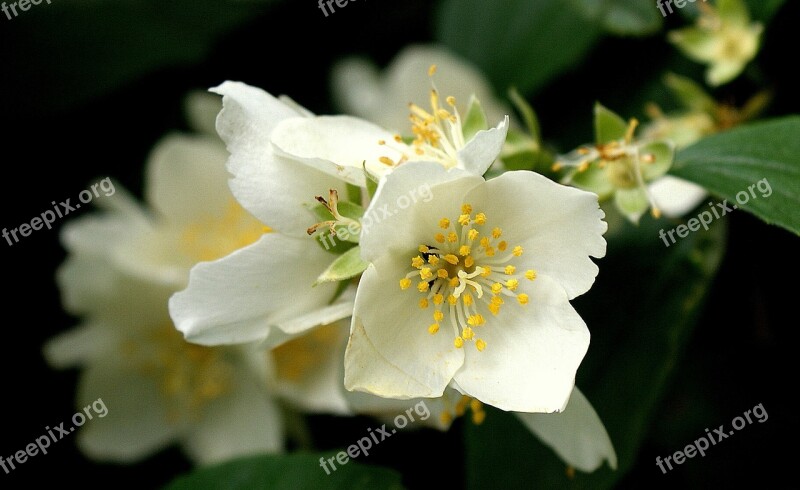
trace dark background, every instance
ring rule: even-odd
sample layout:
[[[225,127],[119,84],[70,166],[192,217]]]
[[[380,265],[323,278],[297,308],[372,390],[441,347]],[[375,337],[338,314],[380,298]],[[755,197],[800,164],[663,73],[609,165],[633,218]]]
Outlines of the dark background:
[[[433,11],[426,0],[397,2],[355,2],[326,20],[312,1],[282,3],[263,12],[212,44],[199,63],[170,64],[88,94],[61,83],[59,59],[46,46],[71,42],[68,38],[52,40],[53,31],[36,31],[37,21],[60,14],[60,6],[43,4],[11,22],[0,16],[0,38],[3,48],[0,73],[2,177],[0,188],[0,227],[13,228],[50,208],[50,202],[73,196],[106,175],[141,196],[142,166],[151,147],[166,131],[186,129],[181,102],[187,90],[212,86],[226,79],[241,80],[275,93],[286,93],[317,113],[333,112],[327,83],[330,64],[344,54],[365,53],[383,65],[406,43],[431,41]],[[796,488],[796,441],[798,430],[793,390],[796,384],[798,241],[788,231],[768,226],[740,211],[725,218],[729,227],[729,247],[708,301],[683,356],[674,360],[677,367],[632,471],[622,479],[619,488],[719,487],[750,482],[781,488]],[[3,391],[0,455],[7,457],[74,413],[73,397],[77,371],[54,372],[45,365],[40,351],[44,341],[78,323],[62,311],[53,273],[65,257],[56,230],[40,230],[11,247],[0,240],[4,321],[0,366]],[[639,40],[611,39],[598,44],[591,56],[530,99],[539,112],[546,136],[567,146],[591,139],[586,117],[594,100],[603,94],[610,103],[622,104],[640,79],[656,68],[632,61],[665,49],[661,38]],[[0,487],[21,488],[44,482],[77,482],[85,488],[102,488],[122,481],[143,489],[162,485],[191,466],[175,448],[133,466],[96,464],[83,458],[70,438],[51,446],[48,456],[37,455],[8,475],[0,473]],[[406,435],[375,451],[366,463],[390,465],[402,471],[406,485],[424,489],[426,473],[435,472],[461,479],[460,423],[447,435],[427,431]],[[774,115],[799,112],[795,67],[798,3],[790,2],[773,21],[759,67],[775,85]],[[693,458],[665,476],[655,465],[655,456],[667,456],[704,434],[705,427],[715,428],[761,402],[770,416],[767,422],[750,426],[709,450],[705,458]],[[322,450],[344,445],[371,423],[366,419],[344,420],[315,416],[311,422]],[[734,84],[730,94],[749,92],[748,84]],[[49,38],[39,49],[24,44],[40,38]],[[124,50],[124,40],[110,40],[110,49]],[[562,130],[577,120],[583,122],[575,132]],[[623,45],[627,56],[615,60]],[[632,276],[629,280],[646,282],[649,278]],[[83,207],[75,216],[90,212]]]

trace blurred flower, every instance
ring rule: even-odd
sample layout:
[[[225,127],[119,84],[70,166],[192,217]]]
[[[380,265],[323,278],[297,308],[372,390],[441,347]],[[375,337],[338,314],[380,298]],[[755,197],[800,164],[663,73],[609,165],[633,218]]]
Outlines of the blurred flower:
[[[669,41],[676,45],[686,56],[698,62],[709,65],[706,75],[706,82],[712,86],[719,86],[736,78],[756,55],[760,46],[763,24],[751,21],[744,0],[718,0],[715,7],[705,3],[698,3],[701,13],[695,26],[672,31],[668,36]]]
[[[569,170],[562,182],[596,193],[603,200],[613,196],[615,207],[632,222],[636,224],[649,207],[656,218],[661,215],[660,209],[649,191],[648,184],[664,176],[671,166],[674,158],[674,144],[668,140],[634,141],[634,132],[639,122],[634,119],[629,124],[617,115],[598,103],[595,108],[595,144],[583,146],[567,155],[560,157],[553,169],[557,171],[566,166]]]
[[[765,108],[771,98],[768,92],[762,92],[749,99],[742,108],[716,101],[698,84],[688,78],[669,73],[664,82],[681,105],[680,110],[666,115],[654,104],[648,105],[647,112],[653,120],[642,128],[642,139],[647,140],[669,139],[675,143],[677,149],[682,149],[709,135],[729,129],[754,118]],[[692,210],[706,197],[707,193],[703,187],[685,180],[667,175],[652,182],[649,186],[649,191],[665,216],[672,217],[680,217]]]
[[[211,260],[258,240],[268,230],[237,204],[227,188],[226,151],[217,137],[172,135],[157,145],[147,165],[146,197],[153,211],[145,211],[124,192],[118,192],[105,211],[66,224],[62,237],[69,256],[57,274],[66,310],[83,318],[82,325],[47,342],[44,355],[55,368],[82,367],[77,397],[81,407],[101,395],[110,410],[107,418],[82,427],[77,443],[93,459],[133,463],[177,441],[195,462],[211,463],[242,455],[283,449],[284,427],[276,395],[305,410],[346,413],[344,398],[338,394],[341,378],[333,380],[325,373],[332,368],[324,350],[314,357],[293,355],[303,349],[290,341],[279,351],[268,352],[253,345],[213,348],[186,343],[169,318],[167,303],[171,294],[185,286],[190,267],[200,260]],[[202,106],[192,105],[198,122],[205,118]],[[310,341],[324,342],[324,326]],[[204,106],[213,106],[213,101],[203,99]]]
[[[573,386],[575,373],[590,343],[588,329],[568,301],[590,289],[598,270],[590,258],[604,256],[606,226],[594,195],[559,185],[532,172],[509,172],[489,181],[468,172],[423,162],[403,164],[383,179],[370,210],[394,203],[398,197],[420,182],[429,183],[433,198],[379,220],[360,240],[362,258],[371,264],[363,275],[357,293],[350,340],[345,357],[345,388],[392,398],[439,397],[451,383],[458,391],[502,409],[526,412],[550,412],[563,409]]]
[[[436,88],[439,93],[451,96],[457,101],[456,108],[462,115],[468,112],[469,102],[473,96],[480,100],[488,121],[499,121],[511,113],[509,107],[496,98],[489,83],[481,72],[467,61],[458,57],[445,48],[436,46],[412,45],[403,49],[386,68],[382,74],[372,62],[359,58],[350,58],[338,63],[333,69],[332,82],[334,97],[343,111],[363,118],[402,135],[408,124],[406,112],[410,102],[429,99],[431,80],[427,74],[430,66],[437,66]]]

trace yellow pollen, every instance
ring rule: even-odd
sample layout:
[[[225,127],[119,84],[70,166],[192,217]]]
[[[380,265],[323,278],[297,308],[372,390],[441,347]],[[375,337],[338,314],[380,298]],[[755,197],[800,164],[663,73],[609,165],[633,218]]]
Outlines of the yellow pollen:
[[[531,280],[531,281],[535,279],[536,279],[537,275],[535,271],[533,270],[527,270],[525,274],[526,279]]]
[[[502,234],[502,230],[498,227],[497,227],[492,230],[492,237],[496,239],[499,238]]]
[[[449,295],[447,299],[448,299],[448,303],[453,306],[455,306],[456,305],[458,300],[457,299],[455,296],[451,295]]]
[[[441,421],[443,425],[448,425],[452,422],[453,418],[452,414],[446,411],[442,411],[440,415],[440,421]]]
[[[492,303],[488,305],[488,307],[491,313],[496,316],[497,315],[498,315],[500,310],[500,306],[496,304]]]
[[[590,163],[587,161],[583,161],[578,167],[578,172],[584,172],[587,170],[588,170]]]
[[[468,233],[468,238],[473,241],[478,238],[479,234],[479,232],[478,231],[474,229],[470,229]]]
[[[445,242],[445,236],[441,233],[437,233],[434,237],[435,241],[440,244]]]
[[[506,241],[501,241],[498,245],[498,249],[501,251],[505,251],[506,250],[508,245]]]
[[[468,293],[463,295],[463,302],[465,306],[471,306],[473,303],[473,297],[469,294]]]
[[[504,300],[499,296],[493,296],[491,300],[491,304],[495,304],[499,306],[503,304],[504,304]]]
[[[483,266],[484,271],[479,274],[483,277],[488,277],[492,272],[492,270],[490,266]]]
[[[404,141],[400,135],[395,135],[393,138],[396,142],[401,143]]]
[[[464,343],[464,339],[463,338],[459,336],[454,339],[454,346],[457,348],[462,348]]]
[[[489,247],[485,249],[485,254],[490,257],[493,257],[495,254],[496,253],[494,248],[493,247]]]
[[[420,245],[417,250],[421,253],[428,253],[430,248],[424,245]]]
[[[525,305],[528,304],[529,300],[529,298],[527,294],[522,293],[517,296],[518,301],[521,305]]]
[[[475,222],[479,225],[483,225],[485,224],[487,219],[485,214],[483,213],[478,213],[475,218]]]
[[[436,310],[433,315],[433,317],[436,322],[440,322],[443,320],[444,316],[443,312],[440,310]]]
[[[486,342],[482,339],[478,339],[475,341],[475,345],[478,351],[483,351],[486,347]],[[478,423],[480,422],[475,422]]]
[[[385,156],[383,156],[379,158],[379,160],[380,162],[388,166],[394,166],[395,164],[391,159]]]
[[[452,107],[455,107],[456,105],[456,101],[455,97],[451,96],[448,96],[446,99],[447,103]]]
[[[442,218],[439,222],[439,227],[443,229],[447,229],[450,225],[450,223],[449,219],[445,218]]]
[[[474,265],[474,261],[475,262],[472,256],[467,256],[464,262],[465,267],[470,268]]]
[[[467,245],[462,245],[459,249],[459,255],[464,256],[466,256],[470,254],[470,247]]]
[[[506,282],[506,286],[509,290],[514,291],[517,289],[518,285],[518,280],[514,279],[511,279]]]
[[[469,204],[464,204],[461,206],[461,210],[462,214],[471,214],[473,209],[471,205]]]
[[[458,281],[460,280],[456,277],[449,279],[449,283],[450,287],[455,288],[458,286],[460,281]]]
[[[470,224],[471,218],[469,214],[463,214],[459,216],[458,221],[462,226],[466,226]]]
[[[515,246],[512,252],[514,256],[518,257],[522,255],[523,253],[523,248],[520,246]]]
[[[433,301],[436,306],[443,304],[444,298],[442,294],[441,294],[438,293],[433,296]]]
[[[429,302],[427,298],[421,298],[419,302],[419,308],[421,309],[425,309],[429,307]]]
[[[447,279],[449,275],[448,271],[445,269],[438,269],[437,274],[438,277],[443,279]]]
[[[431,324],[428,328],[428,332],[432,335],[435,334],[439,331],[440,325],[437,323],[433,323],[435,324]]]
[[[439,257],[435,255],[429,255],[428,259],[428,263],[434,266],[436,266],[439,262]]]
[[[459,261],[458,257],[452,254],[448,254],[443,257],[445,261],[451,264],[452,265],[457,265]]]
[[[463,338],[466,340],[471,340],[474,336],[474,331],[470,328],[468,327],[463,329],[462,334]]]
[[[486,415],[485,411],[480,410],[482,411],[474,412],[472,414],[472,420],[475,425],[480,425],[485,421]],[[484,349],[478,348],[482,351]],[[485,349],[485,342],[484,344],[483,343]],[[477,342],[476,345],[477,347]]]
[[[424,265],[424,261],[421,256],[417,256],[412,259],[411,263],[412,267],[419,269]]]
[[[386,145],[386,141],[382,139],[378,141],[378,144],[382,146],[385,145]]]
[[[417,286],[418,291],[423,292],[427,292],[429,288],[429,283],[426,281],[420,281]]]
[[[404,290],[409,288],[411,285],[411,280],[408,278],[404,278],[399,281],[400,287],[400,288]]]
[[[515,273],[516,269],[513,265],[510,265],[506,266],[504,271],[506,275],[512,275]]]
[[[554,172],[558,172],[563,168],[563,164],[559,162],[556,162],[551,166],[551,170]]]
[[[458,235],[454,232],[450,232],[447,237],[448,242],[452,243],[456,243],[458,240]]]
[[[428,70],[428,76],[431,77],[435,74],[437,70],[437,65],[435,64],[431,64]]]
[[[496,295],[501,293],[500,292],[502,291],[503,287],[503,285],[499,283],[494,283],[491,287],[491,289],[492,293]]]
[[[425,280],[429,279],[434,276],[433,275],[430,268],[426,267],[425,267],[420,270],[420,278]]]

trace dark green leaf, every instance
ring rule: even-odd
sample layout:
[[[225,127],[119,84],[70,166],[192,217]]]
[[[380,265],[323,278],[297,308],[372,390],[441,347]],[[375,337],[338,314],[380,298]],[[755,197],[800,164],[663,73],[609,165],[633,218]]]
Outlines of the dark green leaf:
[[[694,182],[728,200],[730,204],[754,214],[768,223],[778,225],[800,235],[800,132],[800,117],[792,116],[784,118],[746,125],[702,140],[678,153],[671,174]]]
[[[510,86],[517,86],[522,93],[529,94],[540,88],[586,56],[600,37],[600,25],[586,18],[571,0],[508,0],[500,2],[488,2],[484,0],[445,0],[439,13],[437,24],[437,38],[455,51],[473,62],[490,77],[496,88],[503,92]]]
[[[656,6],[654,0],[574,0],[588,18],[601,23],[606,30],[617,35],[644,35],[651,34],[660,30],[663,24],[663,16]]]
[[[343,281],[354,277],[360,274],[366,269],[369,264],[361,259],[360,252],[360,247],[357,246],[352,248],[334,260],[334,261],[319,277],[316,281],[315,285],[322,283],[329,282]]]
[[[176,479],[166,486],[164,490],[244,490],[259,489],[282,490],[314,490],[322,488],[348,490],[402,490],[400,475],[393,471],[385,468],[363,465],[351,460],[343,465],[336,463],[336,470],[328,473],[321,467],[320,458],[327,458],[335,455],[326,453],[313,454],[269,455],[250,457],[196,470],[189,474]]]

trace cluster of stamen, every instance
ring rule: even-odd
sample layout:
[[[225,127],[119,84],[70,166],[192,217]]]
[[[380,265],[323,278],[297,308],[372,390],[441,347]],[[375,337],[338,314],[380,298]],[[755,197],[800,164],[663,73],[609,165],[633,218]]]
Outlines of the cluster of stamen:
[[[420,245],[416,256],[411,259],[410,265],[413,270],[399,280],[400,289],[406,290],[414,286],[421,296],[418,303],[419,309],[433,309],[432,322],[427,328],[431,335],[437,334],[443,324],[449,324],[454,334],[454,346],[461,349],[465,342],[473,342],[479,352],[486,348],[486,342],[476,333],[487,324],[484,313],[499,314],[507,299],[514,299],[522,306],[529,302],[529,295],[518,291],[522,279],[535,280],[536,274],[535,270],[518,271],[512,262],[524,252],[521,246],[511,246],[502,238],[503,232],[500,228],[487,226],[487,217],[483,212],[474,213],[471,204],[462,204],[461,215],[454,221],[443,217],[439,222],[440,231],[434,234],[430,243]]]
[[[605,169],[610,180],[616,187],[626,189],[639,188],[643,189],[647,196],[651,206],[651,212],[655,218],[660,217],[661,213],[645,183],[642,171],[643,165],[651,164],[656,161],[654,154],[641,154],[637,145],[632,144],[635,131],[639,123],[637,119],[632,117],[623,140],[616,140],[600,145],[580,147],[577,151],[578,158],[571,162],[558,161],[552,167],[553,172],[558,172],[565,166],[577,167],[577,173],[586,172],[594,162],[599,168]]]
[[[465,146],[461,117],[456,107],[456,99],[451,96],[446,97],[445,101],[449,109],[442,104],[438,90],[433,86],[430,95],[430,111],[426,110],[413,103],[409,104],[411,128],[413,139],[410,145],[406,145],[401,135],[395,135],[392,141],[379,140],[378,144],[384,146],[389,150],[389,154],[379,158],[380,162],[392,168],[408,161],[434,161],[442,163],[446,168],[451,168],[456,166],[458,162],[458,151]],[[429,76],[433,76],[436,69],[434,64],[429,70]]]
[[[471,412],[471,416],[472,422],[476,425],[482,424],[486,417],[486,413],[481,402],[477,399],[470,397],[466,395],[462,395],[451,411],[446,400],[445,401],[446,408],[440,413],[440,419],[443,424],[448,425],[456,418],[465,415],[468,408]]]

